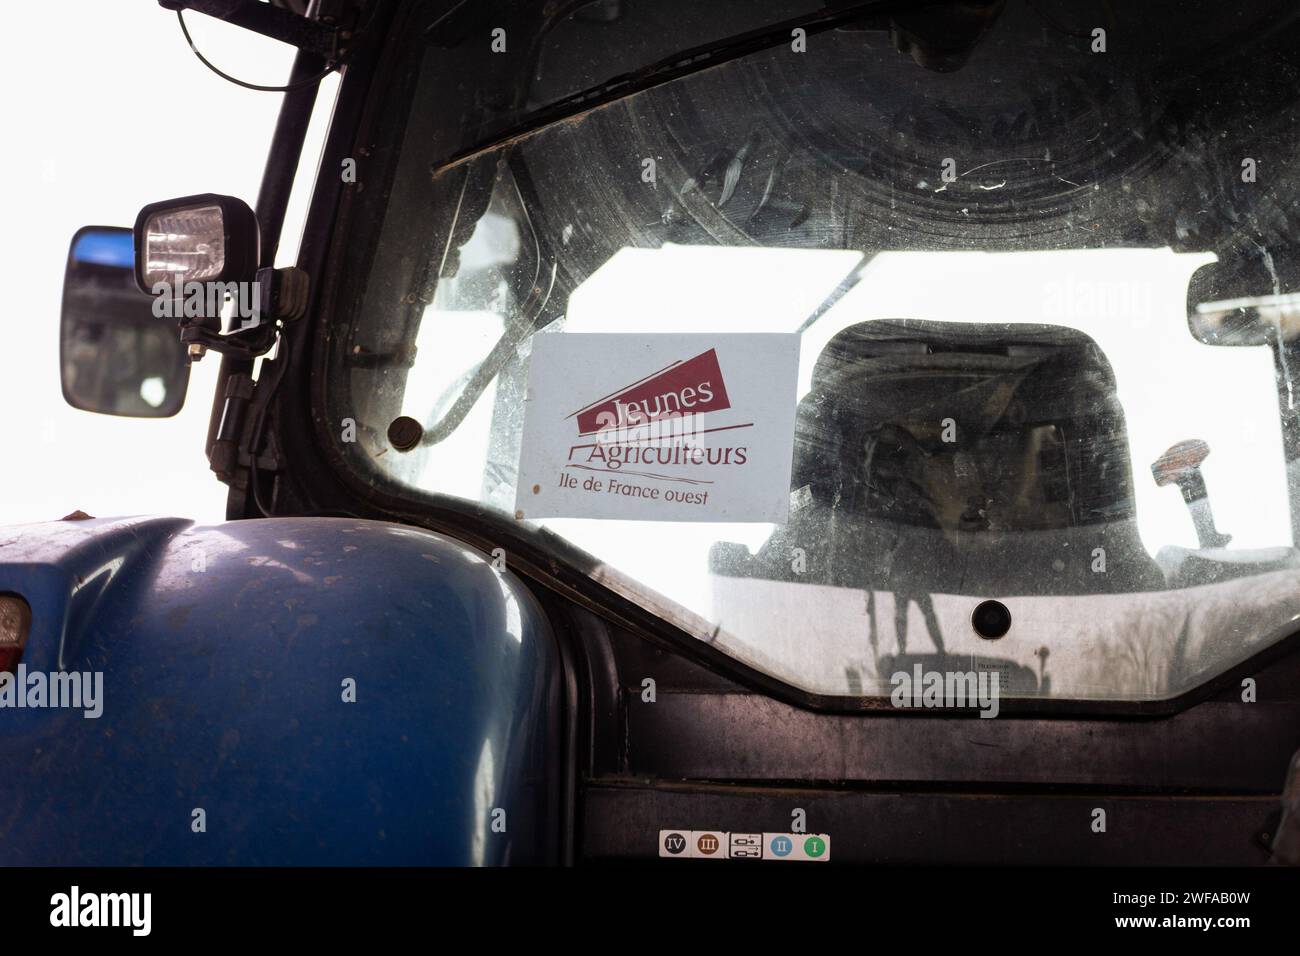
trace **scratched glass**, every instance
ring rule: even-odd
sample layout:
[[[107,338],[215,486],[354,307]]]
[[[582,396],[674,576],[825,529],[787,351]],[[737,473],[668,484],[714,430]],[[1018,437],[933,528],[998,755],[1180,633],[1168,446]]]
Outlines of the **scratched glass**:
[[[601,104],[519,130],[520,121],[597,82],[584,50],[630,48],[638,31],[665,49],[694,47],[631,1],[565,24],[567,43],[540,43],[526,76],[502,66],[469,106],[454,96],[477,52],[453,37],[431,47],[418,30],[405,53],[414,81],[385,101],[400,149],[380,160],[392,187],[362,194],[351,295],[328,354],[330,420],[356,417],[360,441],[337,449],[359,475],[418,504],[482,508],[511,522],[532,335],[549,332],[798,332],[800,363],[789,517],[784,525],[563,519],[523,522],[543,545],[579,555],[601,582],[740,660],[815,695],[888,697],[902,672],[996,672],[1003,697],[1156,701],[1195,691],[1297,628],[1300,429],[1293,390],[1300,359],[1296,81],[1300,58],[1295,12],[1277,3],[1207,7],[1172,29],[1123,31],[1123,48],[1097,53],[1090,25],[1047,21],[1029,4],[1013,4],[969,34],[966,55],[937,54],[922,27],[891,30],[888,15],[808,33],[806,53],[792,48],[788,30],[762,49],[640,89],[606,89]],[[420,421],[425,443],[410,453],[389,448],[385,429],[398,414]],[[992,598],[1011,614],[1004,637],[983,638],[971,621],[975,607]],[[1180,5],[1164,3],[1147,15],[1177,17]],[[766,23],[802,12],[789,3]]]

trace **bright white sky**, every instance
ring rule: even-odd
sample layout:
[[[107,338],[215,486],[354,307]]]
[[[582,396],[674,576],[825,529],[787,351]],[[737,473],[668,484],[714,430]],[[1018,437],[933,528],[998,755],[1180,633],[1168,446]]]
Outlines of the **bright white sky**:
[[[209,473],[203,449],[217,363],[211,355],[195,367],[185,409],[173,419],[137,420],[97,415],[71,408],[61,398],[58,360],[60,301],[64,266],[72,233],[85,224],[131,226],[140,207],[148,202],[202,192],[228,193],[254,203],[281,95],[241,89],[214,76],[194,58],[172,14],[150,1],[63,0],[59,3],[7,4],[9,45],[0,61],[6,176],[0,247],[0,274],[9,304],[0,347],[0,407],[4,412],[0,460],[0,525],[58,518],[79,508],[93,515],[172,514],[208,521],[223,518],[226,488]],[[292,58],[291,48],[192,13],[186,20],[200,49],[227,72],[259,84],[283,83]]]
[[[1195,530],[1177,488],[1155,486],[1148,466],[1173,443],[1194,437],[1207,441],[1212,451],[1203,468],[1218,528],[1232,535],[1232,548],[1257,548],[1291,544],[1280,429],[1271,355],[1267,347],[1211,347],[1197,343],[1187,330],[1186,291],[1190,274],[1212,257],[1176,254],[1167,248],[987,254],[976,252],[888,252],[874,258],[858,285],[805,332],[801,341],[799,395],[809,391],[814,361],[835,332],[863,320],[901,317],[953,322],[1057,324],[1081,330],[1100,344],[1113,368],[1127,423],[1140,535],[1152,555],[1165,545],[1197,546]],[[861,258],[851,251],[665,246],[661,249],[623,249],[572,294],[565,322],[565,332],[788,332],[796,330]],[[714,541],[736,541],[755,549],[770,535],[771,525],[616,521],[577,518],[541,522],[626,574],[698,613],[709,614],[708,552]],[[488,313],[432,311],[421,333],[438,339],[423,342],[418,354],[438,357],[418,364],[407,394],[406,412],[424,415],[458,371],[481,359],[500,332],[501,322]],[[491,422],[490,389],[455,434],[431,452],[421,482],[427,488],[478,499]]]
[[[1214,348],[1197,343],[1187,331],[1186,292],[1189,275],[1211,256],[1174,254],[1170,249],[996,253],[891,252],[876,256],[856,287],[806,331],[801,342],[799,396],[810,389],[813,364],[831,337],[845,327],[865,320],[901,317],[953,322],[1050,323],[1079,329],[1098,342],[1113,367],[1127,425],[1141,538],[1153,556],[1164,545],[1197,546],[1192,522],[1176,488],[1157,488],[1148,465],[1176,441],[1200,437],[1213,449],[1203,468],[1218,528],[1233,535],[1233,548],[1290,545],[1284,468],[1271,354],[1267,348]],[[793,331],[852,267],[858,255],[848,252],[667,247],[661,250],[623,250],[573,294],[566,331]],[[626,572],[698,611],[707,607],[707,553],[713,540],[739,541],[756,548],[770,533],[770,526],[670,525],[566,519],[544,522]],[[655,542],[680,557],[666,568]]]
[[[12,5],[10,36],[24,36],[0,60],[10,152],[0,268],[11,306],[0,353],[0,408],[4,409],[0,524],[54,519],[79,508],[93,515],[176,514],[211,522],[223,516],[226,489],[211,476],[202,452],[217,362],[213,356],[196,366],[185,410],[173,420],[131,420],[75,411],[61,399],[58,369],[59,302],[68,241],[82,224],[129,225],[146,202],[200,192],[229,193],[253,204],[281,95],[244,90],[217,78],[193,58],[172,16],[147,0],[128,4],[70,0],[57,7]],[[864,281],[804,336],[802,391],[819,350],[836,330],[862,319],[899,316],[963,321],[1047,321],[1076,327],[1098,339],[1115,369],[1129,425],[1141,530],[1148,548],[1196,541],[1177,491],[1155,488],[1146,467],[1167,446],[1183,438],[1204,437],[1214,450],[1204,469],[1219,525],[1239,548],[1289,543],[1276,411],[1265,349],[1207,349],[1184,334],[1183,289],[1194,262],[1166,251],[1004,256],[895,254],[879,257]],[[667,249],[659,252],[627,250],[596,274],[573,299],[569,330],[706,331],[700,316],[723,316],[716,331],[789,331],[851,267],[854,253]],[[265,85],[284,81],[292,55],[289,48],[193,14],[189,25],[199,47],[230,73]],[[661,538],[682,545],[682,526],[636,525],[647,567],[635,567],[610,544],[632,530],[615,522],[551,523],[624,570],[682,600],[682,581],[658,581],[667,571],[650,543]],[[1100,282],[1119,296],[1102,315],[1069,308],[1072,276]],[[712,540],[762,541],[766,527],[693,526],[701,562]],[[468,495],[475,498],[482,456],[463,460]],[[298,226],[285,231],[288,248],[296,247]],[[297,193],[290,220],[303,210]]]

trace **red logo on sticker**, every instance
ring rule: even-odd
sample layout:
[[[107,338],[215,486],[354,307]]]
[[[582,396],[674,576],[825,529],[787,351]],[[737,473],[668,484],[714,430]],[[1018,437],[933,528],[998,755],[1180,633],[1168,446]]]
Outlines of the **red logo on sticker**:
[[[603,398],[569,416],[576,417],[579,435],[590,435],[602,430],[648,424],[657,421],[731,408],[715,349],[709,350],[685,361],[678,361]]]

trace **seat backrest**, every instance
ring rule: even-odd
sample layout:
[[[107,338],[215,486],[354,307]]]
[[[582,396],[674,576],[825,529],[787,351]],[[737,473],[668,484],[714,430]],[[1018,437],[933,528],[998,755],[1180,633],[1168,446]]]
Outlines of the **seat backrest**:
[[[882,532],[902,551],[928,555],[926,577],[969,567],[978,555],[976,572],[1021,593],[1040,592],[1048,583],[1030,555],[1049,556],[1064,548],[1081,557],[1102,546],[1121,574],[1082,577],[1068,589],[1129,590],[1163,586],[1163,577],[1137,535],[1129,446],[1113,371],[1101,348],[1081,331],[1055,326],[881,320],[861,323],[839,332],[822,351],[797,416],[793,489],[808,488],[819,512],[836,527],[831,536],[848,534],[859,540],[830,542],[832,550],[848,554]],[[890,575],[908,573],[899,561],[892,561]],[[926,589],[940,582],[915,582]]]

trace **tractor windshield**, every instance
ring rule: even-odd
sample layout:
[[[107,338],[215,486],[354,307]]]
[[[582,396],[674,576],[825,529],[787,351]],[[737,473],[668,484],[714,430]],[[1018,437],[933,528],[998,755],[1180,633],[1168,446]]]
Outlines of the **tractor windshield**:
[[[1121,701],[1166,700],[1205,684],[1291,632],[1300,613],[1295,375],[1300,374],[1300,262],[1295,212],[1300,195],[1300,10],[1275,2],[1079,6],[1053,0],[859,7],[838,3],[710,3],[706,36],[690,3],[600,0],[585,4],[414,4],[378,121],[392,145],[362,159],[348,235],[341,317],[329,340],[326,414],[350,469],[412,500],[474,507],[580,548],[599,581],[751,666],[816,695],[890,696],[899,673],[994,671],[1005,696]],[[603,489],[599,502],[532,513],[532,405],[576,411],[680,361],[674,400],[717,411],[720,379],[735,416],[760,407],[787,416],[751,480],[776,479],[780,507],[727,510],[721,480],[702,472],[748,441],[699,428],[700,455],[605,454],[558,479]],[[616,339],[579,333],[616,333],[650,351],[635,369]],[[652,362],[656,336],[683,336],[668,360]],[[600,350],[619,355],[620,374],[605,375]]]

